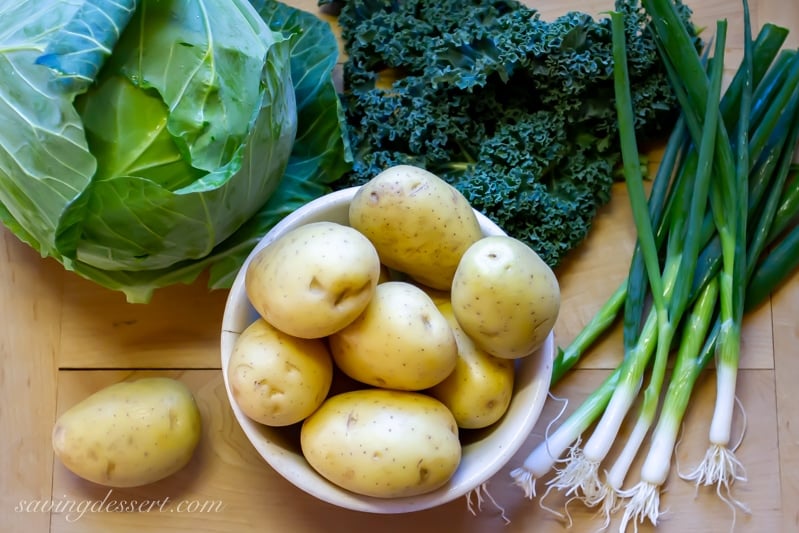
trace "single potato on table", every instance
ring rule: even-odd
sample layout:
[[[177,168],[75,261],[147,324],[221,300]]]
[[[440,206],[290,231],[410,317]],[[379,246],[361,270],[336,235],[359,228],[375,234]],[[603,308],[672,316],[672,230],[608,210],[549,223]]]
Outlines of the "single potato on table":
[[[546,263],[527,245],[509,236],[488,236],[475,243],[464,253],[454,277],[451,292],[452,307],[456,318],[462,329],[479,346],[496,357],[513,359],[527,356],[541,346],[554,326],[560,307],[560,291],[556,276]]]
[[[408,497],[432,491],[444,485],[452,476],[460,463],[462,452],[457,425],[450,411],[439,401],[427,395],[415,392],[380,389],[366,389],[339,394],[330,398],[303,423],[301,430],[301,445],[304,456],[318,473],[333,483],[358,494],[382,498]]]
[[[464,196],[441,178],[423,169],[407,165],[398,165],[384,170],[358,189],[349,207],[349,221],[351,226],[365,235],[375,246],[383,263],[388,267],[406,274],[415,280],[432,288],[449,290],[459,260],[468,247],[482,237],[481,228],[472,208]]]
[[[94,393],[66,411],[57,420],[52,433],[52,444],[56,456],[73,473],[92,482],[111,487],[133,487],[156,482],[178,471],[188,463],[199,441],[201,433],[201,417],[193,396],[184,384],[171,378],[155,377],[117,383]]]
[[[289,335],[279,330],[263,319],[258,319],[245,329],[236,341],[226,369],[231,392],[237,404],[246,415],[257,422],[270,426],[286,426],[299,422],[312,413],[325,399],[331,386],[333,375],[333,363],[327,345],[323,339],[305,339]]]
[[[284,234],[257,253],[248,264],[245,280],[246,292],[255,310],[271,324],[288,334],[303,338],[322,338],[347,325],[361,313],[370,300],[381,275],[381,265],[377,251],[365,236],[353,228],[332,222],[317,222],[301,226]]]
[[[401,281],[390,281],[379,284],[371,301],[362,314],[351,323],[328,338],[331,352],[335,363],[344,373],[361,382],[378,387],[405,390],[423,390],[440,382],[454,370],[457,359],[457,344],[450,326],[433,301],[422,289],[410,283]]]

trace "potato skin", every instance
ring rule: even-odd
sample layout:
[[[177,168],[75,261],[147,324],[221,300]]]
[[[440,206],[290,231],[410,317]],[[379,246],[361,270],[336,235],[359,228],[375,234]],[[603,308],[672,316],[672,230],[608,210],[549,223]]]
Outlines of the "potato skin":
[[[246,291],[253,306],[260,315],[276,327],[293,336],[304,338],[322,338],[347,325],[361,313],[370,300],[381,273],[381,265],[377,251],[367,238],[353,228],[332,222],[325,221],[307,224],[287,232],[258,252],[248,264],[245,280]]]
[[[98,484],[114,487],[131,487],[149,484],[170,476],[188,464],[200,439],[201,431],[201,417],[193,396],[184,384],[171,378],[154,377],[117,383],[96,392],[70,408],[59,417],[53,428],[52,443],[55,454],[66,467],[78,476]]]
[[[415,280],[432,288],[449,290],[460,257],[468,247],[482,236],[481,228],[472,208],[464,196],[453,187],[437,176],[423,169],[407,165],[398,165],[384,170],[358,189],[350,205],[349,212],[350,225],[366,235],[374,244],[384,265],[408,275]]]
[[[440,383],[426,392],[444,403],[451,411],[459,427],[466,429],[478,429],[487,427],[499,420],[507,410],[511,400],[514,384],[515,368],[512,360],[493,356],[476,345],[461,328],[456,319],[451,304],[448,299],[437,303],[438,308],[449,322],[455,336],[458,348],[458,358],[453,372]]]
[[[379,284],[371,301],[362,314],[350,324],[328,338],[330,349],[335,363],[344,373],[357,380],[372,386],[402,390],[419,390],[428,388],[442,381],[454,368],[457,358],[457,344],[451,328],[430,297],[420,288],[407,282],[392,281]]]
[[[453,311],[462,329],[481,347],[496,357],[512,359],[527,356],[541,346],[554,326],[560,309],[560,290],[556,276],[546,263],[527,245],[509,236],[488,236],[473,244],[464,254],[454,277],[451,293]]]
[[[257,422],[270,426],[286,426],[299,422],[312,413],[324,400],[331,386],[333,374],[333,363],[326,343],[321,339],[304,339],[286,334],[262,319],[258,319],[245,329],[236,341],[226,369],[231,392],[237,404],[246,415]]]
[[[302,452],[313,468],[331,482],[358,494],[381,498],[407,497],[432,491],[444,485],[451,477],[460,463],[462,451],[456,423],[449,410],[437,400],[421,393],[380,389],[366,389],[344,393],[331,397],[312,415],[303,424],[301,431]]]

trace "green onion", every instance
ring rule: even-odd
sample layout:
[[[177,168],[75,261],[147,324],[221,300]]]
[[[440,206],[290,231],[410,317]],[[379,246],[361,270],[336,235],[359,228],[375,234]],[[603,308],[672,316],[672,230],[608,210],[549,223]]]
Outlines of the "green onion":
[[[583,328],[568,346],[564,349],[560,349],[554,361],[551,379],[551,386],[555,385],[581,358],[583,354],[616,320],[617,316],[627,297],[627,286],[626,282],[619,286],[596,314],[592,318],[589,324]]]
[[[729,174],[723,165],[716,194],[711,194],[711,208],[721,240],[722,252],[722,269],[720,273],[720,310],[721,326],[717,342],[716,363],[717,392],[714,412],[709,431],[710,445],[704,459],[692,476],[698,484],[715,485],[726,488],[743,475],[741,465],[729,447],[741,342],[741,334],[747,273],[747,260],[746,256],[749,158],[749,121],[752,97],[751,75],[752,71],[752,47],[748,3],[744,0],[744,60],[742,66],[745,81],[741,101],[736,148],[738,152],[734,172]]]
[[[614,324],[622,307],[624,307],[624,333],[625,353],[632,349],[640,333],[647,292],[646,273],[640,251],[640,246],[636,245],[628,276],[566,348],[560,348],[553,364],[551,384],[556,384],[580,359],[587,349],[595,343],[598,338]],[[659,228],[656,237],[658,248],[664,239],[665,230],[663,228],[668,223],[666,214],[666,201],[674,169],[679,167],[681,154],[685,149],[687,135],[682,117],[680,116],[667,143],[651,189],[649,200],[649,215],[653,224]]]
[[[615,323],[620,309],[624,307],[624,338],[625,352],[632,348],[640,332],[648,286],[646,282],[646,273],[640,253],[640,247],[636,245],[628,276],[567,347],[559,349],[553,365],[552,385],[556,384],[573,367],[596,340]],[[654,179],[649,201],[650,217],[657,228],[656,237],[659,246],[665,239],[671,217],[685,205],[685,201],[675,198],[676,194],[668,195],[672,176],[679,172],[674,188],[678,187],[685,174],[692,175],[695,171],[697,153],[689,153],[689,160],[685,162],[686,129],[684,117],[681,116],[668,140],[660,165]],[[773,100],[776,92],[785,85],[785,70],[795,51],[779,50],[788,35],[787,29],[765,23],[754,44],[755,68],[753,78],[759,84],[754,99],[752,125],[759,123],[765,111],[775,107],[766,105]],[[726,123],[731,123],[737,117],[742,81],[740,73],[736,73],[720,104]],[[702,231],[704,243],[708,243],[715,229],[709,212]],[[705,271],[705,279],[714,276],[716,271]]]
[[[716,127],[720,118],[719,103],[720,97],[724,47],[726,43],[726,22],[718,23],[714,56],[711,61],[711,89],[708,93],[708,100],[703,133],[699,149],[698,162],[690,193],[687,216],[676,216],[670,228],[668,252],[665,269],[675,268],[675,283],[667,301],[666,325],[659,335],[658,350],[648,386],[644,393],[643,401],[631,433],[618,457],[607,475],[609,487],[624,495],[629,493],[620,492],[628,471],[655,418],[673,336],[690,301],[690,291],[701,244],[701,233],[689,230],[701,225],[706,206],[714,152]],[[614,505],[610,505],[605,509],[613,509]]]
[[[748,309],[756,307],[778,286],[781,281],[787,279],[799,266],[799,226],[794,226],[771,250],[768,255],[760,264],[747,288],[747,300],[746,305]]]
[[[708,334],[708,330],[716,307],[718,295],[718,278],[713,278],[703,289],[687,319],[687,324],[682,331],[681,341],[676,360],[664,401],[664,407],[650,439],[651,444],[642,468],[639,482],[629,490],[621,491],[621,497],[628,498],[619,531],[624,531],[629,520],[635,522],[648,518],[653,525],[657,525],[660,514],[660,493],[670,471],[671,460],[682,420],[688,404],[696,380],[710,357],[701,357],[702,345]]]
[[[625,178],[638,238],[627,278],[569,346],[560,352],[552,375],[559,380],[614,322],[624,304],[624,357],[602,385],[528,456],[522,467],[513,470],[510,475],[530,499],[534,496],[536,480],[555,470],[547,485],[589,506],[601,505],[606,518],[624,504],[623,528],[631,521],[658,521],[660,490],[670,468],[676,435],[700,371],[716,356],[720,382],[725,381],[723,365],[735,370],[717,394],[717,404],[724,408],[733,401],[744,310],[767,297],[799,264],[799,229],[794,225],[799,217],[799,168],[791,164],[799,137],[799,53],[779,51],[788,31],[769,24],[752,41],[748,7],[744,2],[745,24],[744,59],[722,99],[720,90],[726,35],[726,21],[718,21],[713,55],[708,59],[709,73],[675,14],[671,0],[644,0],[644,6],[655,22],[655,38],[682,111],[680,125],[670,138],[664,163],[658,171],[648,203],[643,191],[627,78],[622,14],[612,13],[615,86]],[[700,483],[715,484],[720,495],[740,474],[740,464],[725,444],[720,462],[701,464],[695,476]],[[602,481],[598,473],[644,383],[647,369],[649,376],[631,433]],[[622,487],[629,469],[657,418],[639,483],[627,490]],[[658,409],[669,357],[676,347],[676,360],[659,418]],[[725,428],[728,442],[731,416],[717,415],[715,424]],[[685,129],[691,135],[693,146],[679,140]],[[652,307],[647,311],[644,296],[651,297]],[[595,424],[583,447],[583,435]],[[731,140],[728,130],[737,132]]]
[[[658,250],[666,239],[665,236],[671,217],[675,215],[668,193],[672,178],[683,166],[687,145],[687,132],[682,114],[676,123],[667,143],[662,159],[655,176],[648,201],[651,224],[656,228],[655,237]],[[636,242],[627,279],[627,297],[624,308],[623,337],[625,352],[629,351],[634,345],[640,332],[648,290],[646,268],[640,243]],[[684,174],[676,178],[679,184],[685,183]]]
[[[525,497],[532,498],[536,496],[536,481],[551,472],[557,460],[579,437],[593,422],[606,407],[612,393],[617,386],[620,373],[618,369],[607,377],[601,385],[551,434],[530,453],[521,467],[511,470],[510,475],[515,484],[523,490]]]
[[[619,382],[599,420],[597,426],[581,451],[572,454],[551,482],[552,486],[569,494],[579,490],[581,499],[589,506],[597,505],[607,498],[609,484],[599,481],[598,468],[607,455],[630,408],[638,393],[652,350],[643,348],[655,343],[654,363],[649,383],[644,392],[643,404],[627,447],[609,475],[611,489],[619,489],[630,463],[624,460],[633,457],[654,419],[676,324],[685,306],[700,243],[698,234],[683,231],[686,221],[679,215],[674,220],[681,237],[670,242],[672,248],[677,251],[667,262],[665,270],[667,283],[661,273],[657,244],[644,190],[634,130],[634,119],[627,66],[624,20],[620,13],[611,13],[616,97],[625,178],[640,248],[653,300],[653,316],[657,325],[652,337],[639,336],[639,342],[621,364]],[[701,145],[699,162],[704,178],[694,180],[689,221],[701,219],[706,200],[714,143],[713,135]],[[717,100],[714,106],[717,112],[709,115],[711,120],[718,121],[718,106]],[[718,85],[720,93],[721,69],[718,67]],[[675,298],[668,298],[673,291],[677,291]],[[683,276],[686,267],[690,272]]]
[[[799,169],[797,165],[792,165],[790,169],[791,175],[786,186],[786,189],[776,213],[774,221],[768,237],[768,242],[771,243],[778,239],[781,233],[783,233],[788,227],[797,222],[795,214],[799,208]]]

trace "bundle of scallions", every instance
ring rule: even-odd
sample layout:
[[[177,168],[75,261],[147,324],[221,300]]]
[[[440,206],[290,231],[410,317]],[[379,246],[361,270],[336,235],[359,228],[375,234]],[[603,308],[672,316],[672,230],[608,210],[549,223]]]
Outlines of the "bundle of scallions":
[[[745,476],[743,466],[734,454],[731,434],[743,318],[748,310],[760,305],[799,265],[799,172],[793,162],[799,136],[799,51],[784,48],[788,30],[768,23],[753,38],[748,6],[744,0],[744,58],[726,89],[722,90],[727,21],[718,20],[712,46],[700,54],[679,19],[672,0],[643,0],[643,6],[653,19],[655,37],[682,111],[646,197],[633,127],[634,110],[629,91],[623,17],[612,12],[615,85],[626,185],[638,237],[627,278],[571,343],[557,353],[551,383],[556,384],[610,326],[622,319],[624,357],[599,387],[537,446],[511,476],[530,499],[536,496],[536,481],[548,475],[547,490],[558,490],[602,511],[608,525],[611,513],[622,511],[621,530],[647,519],[656,525],[661,513],[660,494],[669,473],[680,427],[697,379],[710,361],[715,361],[716,403],[709,430],[707,454],[687,477],[698,485],[710,485],[730,504],[745,509],[745,504],[731,496],[731,484]],[[633,427],[616,458],[607,457],[625,420]],[[646,451],[638,480],[630,489],[623,487],[634,459]]]

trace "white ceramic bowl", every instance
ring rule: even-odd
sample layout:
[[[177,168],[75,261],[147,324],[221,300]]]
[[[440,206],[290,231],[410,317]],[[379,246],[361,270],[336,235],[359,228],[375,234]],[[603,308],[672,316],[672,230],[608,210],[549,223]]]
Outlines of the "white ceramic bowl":
[[[348,509],[374,513],[401,513],[417,511],[444,504],[464,495],[487,481],[506,464],[526,440],[541,413],[549,387],[555,340],[551,332],[542,348],[536,353],[517,361],[515,390],[508,410],[502,419],[488,429],[464,431],[462,460],[456,472],[446,485],[434,491],[413,497],[386,499],[358,495],[332,484],[313,470],[301,454],[296,429],[267,427],[251,420],[239,409],[231,394],[226,370],[233,346],[240,333],[257,318],[257,314],[249,302],[244,285],[244,276],[247,265],[254,254],[282,234],[301,225],[318,221],[332,221],[346,224],[348,219],[348,207],[357,187],[334,192],[309,203],[289,215],[273,228],[257,245],[237,275],[228,297],[224,313],[221,336],[221,364],[228,396],[234,415],[251,443],[270,466],[298,488],[326,502]],[[502,230],[482,214],[476,213],[485,235],[503,234]]]

